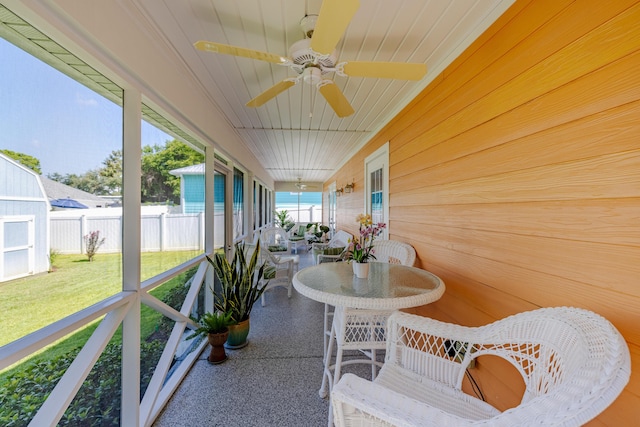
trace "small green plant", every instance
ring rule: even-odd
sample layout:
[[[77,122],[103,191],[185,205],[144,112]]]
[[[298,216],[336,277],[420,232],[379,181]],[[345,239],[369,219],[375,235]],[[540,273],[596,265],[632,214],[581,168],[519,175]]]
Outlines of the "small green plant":
[[[86,254],[90,262],[92,261],[100,247],[104,242],[106,238],[100,238],[100,232],[97,230],[93,231],[86,235],[84,237],[86,249]]]
[[[275,225],[288,231],[288,230],[292,228],[295,224],[292,218],[288,214],[288,210],[283,210],[279,211],[274,211]]]
[[[314,235],[316,237],[312,239],[312,242],[322,242],[325,235],[327,233],[331,230],[328,226],[316,223],[309,223],[306,227],[308,232]]]
[[[204,313],[197,322],[200,326],[196,329],[193,332],[187,339],[192,339],[201,336],[205,336],[208,334],[213,334],[222,333],[228,330],[228,326],[233,323],[231,311],[225,312],[217,311],[213,313],[209,312]]]
[[[55,267],[55,262],[60,253],[58,250],[51,248],[49,252],[49,268],[48,272],[50,272],[54,271]]]

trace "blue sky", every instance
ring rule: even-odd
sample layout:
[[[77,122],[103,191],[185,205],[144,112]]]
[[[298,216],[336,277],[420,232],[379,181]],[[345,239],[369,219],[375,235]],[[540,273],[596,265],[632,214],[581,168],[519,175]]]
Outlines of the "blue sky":
[[[56,172],[62,174],[72,173],[81,174],[91,169],[98,168],[111,152],[122,147],[122,111],[120,107],[6,41],[0,37],[0,148],[21,152],[39,158],[43,175]],[[142,145],[161,145],[174,138],[143,122]]]

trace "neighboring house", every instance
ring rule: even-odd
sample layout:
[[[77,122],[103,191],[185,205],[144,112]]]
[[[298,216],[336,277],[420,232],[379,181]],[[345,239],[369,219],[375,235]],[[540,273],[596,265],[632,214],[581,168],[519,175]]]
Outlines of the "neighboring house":
[[[179,176],[181,180],[180,192],[181,196],[180,204],[182,213],[197,213],[204,212],[205,180],[205,164],[198,164],[169,171],[172,175]],[[221,175],[216,175],[214,179],[214,204],[220,204],[224,203],[224,177]]]
[[[72,199],[90,208],[102,208],[106,207],[112,203],[117,203],[112,200],[108,200],[84,191],[61,183],[42,176],[39,176],[49,201],[57,199]],[[54,210],[60,209],[54,207]]]
[[[49,271],[49,214],[50,206],[39,175],[30,169],[20,164],[8,157],[0,154],[0,282],[24,276]]]

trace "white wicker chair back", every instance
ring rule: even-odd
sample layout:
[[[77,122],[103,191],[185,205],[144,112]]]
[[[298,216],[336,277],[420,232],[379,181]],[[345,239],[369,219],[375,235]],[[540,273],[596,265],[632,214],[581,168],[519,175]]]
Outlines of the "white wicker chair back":
[[[413,266],[416,258],[416,253],[414,248],[409,244],[395,240],[374,240],[373,251],[376,258],[375,260],[379,262],[384,262],[392,264],[400,264],[408,266]]]

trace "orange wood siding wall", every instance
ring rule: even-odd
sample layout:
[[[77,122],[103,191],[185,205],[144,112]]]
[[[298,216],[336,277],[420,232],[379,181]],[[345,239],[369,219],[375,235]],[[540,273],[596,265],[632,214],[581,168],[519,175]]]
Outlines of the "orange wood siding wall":
[[[609,318],[627,339],[632,355],[632,379],[620,398],[590,425],[633,425],[640,414],[640,297],[640,1],[524,0],[516,2],[507,12],[327,182],[345,184],[355,178],[356,191],[338,198],[337,227],[356,232],[355,216],[364,210],[364,158],[389,140],[390,144],[390,238],[409,242],[417,249],[418,265],[441,276],[448,290],[439,302],[416,310],[420,314],[471,326],[485,324],[515,313],[540,307],[569,305],[589,309]],[[520,389],[516,374],[506,367],[481,360],[474,372],[490,401],[503,409],[511,405]],[[490,385],[495,376],[501,378],[497,385]]]

